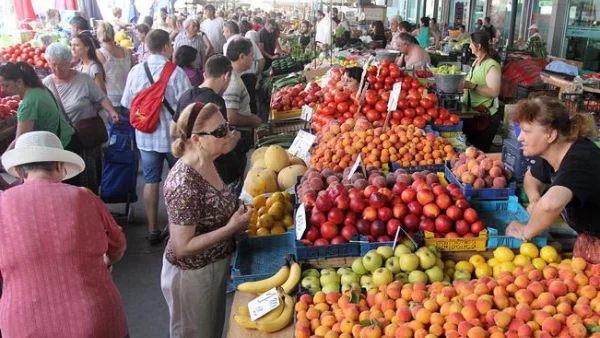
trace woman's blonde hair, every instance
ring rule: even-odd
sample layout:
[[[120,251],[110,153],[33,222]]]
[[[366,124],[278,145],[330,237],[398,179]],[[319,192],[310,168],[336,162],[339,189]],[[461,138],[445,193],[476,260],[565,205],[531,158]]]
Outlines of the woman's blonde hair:
[[[115,37],[115,33],[113,27],[110,23],[103,21],[99,23],[97,30],[97,35],[98,39],[102,42],[110,42],[114,41]]]
[[[510,116],[512,121],[517,123],[524,122],[532,123],[536,122],[543,126],[557,130],[559,135],[568,141],[574,141],[581,138],[591,138],[597,136],[597,129],[593,117],[589,114],[583,114],[577,113],[570,115],[567,110],[565,105],[557,99],[549,96],[543,96],[535,98],[523,100],[519,101],[512,110]]]
[[[183,110],[177,120],[176,127],[172,135],[174,139],[171,146],[173,155],[179,159],[184,153],[189,140],[195,130],[203,129],[202,128],[208,119],[209,120],[214,114],[220,114],[220,109],[216,104],[210,103],[205,105],[199,102],[188,105],[184,110]]]

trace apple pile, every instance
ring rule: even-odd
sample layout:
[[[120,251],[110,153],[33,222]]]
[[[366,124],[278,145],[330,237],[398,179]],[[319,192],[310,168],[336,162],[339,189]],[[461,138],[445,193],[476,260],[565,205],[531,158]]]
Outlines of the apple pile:
[[[47,61],[44,56],[45,48],[47,47],[43,46],[38,48],[32,47],[30,43],[24,43],[22,44],[18,44],[5,48],[0,49],[0,55],[5,61],[14,63],[19,62],[25,62],[35,67],[44,69],[48,69],[48,65]]]
[[[6,120],[16,116],[21,100],[21,98],[17,95],[12,96],[8,96],[0,98],[0,120]]]
[[[288,111],[294,109],[300,109],[303,105],[308,104],[312,106],[316,103],[319,102],[321,97],[320,88],[316,83],[312,82],[307,87],[305,91],[305,85],[301,83],[283,88],[272,95],[270,108],[276,111]]]
[[[464,153],[460,154],[458,160],[451,161],[452,168],[452,172],[461,183],[472,185],[474,189],[489,188],[505,188],[513,174],[503,164],[502,160],[493,160],[488,157],[481,151],[474,147],[468,147]]]
[[[317,136],[317,144],[312,150],[312,166],[319,170],[331,167],[336,173],[352,166],[360,153],[362,164],[367,168],[382,168],[384,164],[397,163],[404,167],[412,167],[423,165],[443,164],[445,160],[450,160],[458,157],[452,146],[446,139],[424,131],[412,125],[396,125],[385,129],[376,123],[372,125],[365,118],[361,117],[357,119],[349,119],[340,125],[335,122],[328,123]]]

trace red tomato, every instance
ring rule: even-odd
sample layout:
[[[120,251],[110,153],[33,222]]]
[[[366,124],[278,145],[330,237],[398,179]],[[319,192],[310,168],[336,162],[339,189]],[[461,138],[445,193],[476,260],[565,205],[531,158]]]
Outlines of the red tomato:
[[[379,119],[380,115],[375,109],[371,109],[367,112],[366,116],[367,120],[371,122],[373,122]]]
[[[391,90],[393,87],[393,83],[389,84],[388,83],[384,84],[384,89],[387,90]]]
[[[409,101],[409,105],[411,108],[415,108],[419,106],[419,101],[417,99],[413,98],[412,98],[409,97],[408,103]]]
[[[381,99],[387,102],[388,101],[389,101],[390,96],[390,92],[386,91],[385,91],[381,93],[380,96]]]
[[[374,89],[382,89],[384,88],[384,84],[381,82],[376,82],[374,85]]]
[[[394,78],[390,76],[389,76],[385,79],[384,83],[387,84],[394,84],[395,82],[395,78]]]
[[[412,118],[416,116],[416,112],[415,109],[411,108],[405,108],[403,112],[405,117],[407,117]]]
[[[338,103],[346,101],[348,98],[348,94],[343,92],[339,93],[336,93],[334,97],[335,102]]]
[[[439,115],[438,111],[438,108],[431,108],[427,110],[427,115],[435,119],[436,117],[437,119]]]
[[[350,104],[348,109],[349,111],[349,112],[353,113],[357,112],[358,108],[358,105],[354,103]]]
[[[439,118],[443,120],[447,120],[449,118],[449,114],[448,110],[444,108],[440,108],[439,113]]]
[[[373,90],[367,90],[366,94],[365,95],[365,99],[366,103],[370,105],[374,105],[378,98],[377,92]]]
[[[402,125],[408,125],[412,124],[413,120],[412,118],[407,117],[403,117],[400,122],[401,122]]]
[[[398,110],[394,110],[393,112],[392,110],[392,119],[398,120],[398,121],[402,119],[404,116],[402,112]]]
[[[390,73],[389,76],[395,78],[393,79],[398,79],[400,76],[400,74],[399,70],[395,69],[390,69]]]
[[[329,94],[331,93],[326,93],[324,96],[323,102],[325,103],[332,102],[334,99],[333,95]]]
[[[377,67],[373,65],[369,67],[368,71],[369,73],[374,75],[377,74]]]
[[[443,123],[443,122],[440,118],[436,118],[434,121],[434,125],[442,125]]]
[[[416,89],[417,88],[410,88],[408,91],[408,97],[411,98],[418,99],[420,98],[419,93]],[[418,100],[417,103],[418,105]]]
[[[328,106],[322,108],[322,111],[324,115],[333,115],[334,113],[334,109]]]
[[[386,59],[385,59],[381,61],[380,66],[383,67],[388,67],[390,65],[390,61]]]
[[[420,128],[424,128],[426,124],[426,122],[424,118],[420,116],[418,116],[414,118],[413,123],[416,127]]]
[[[337,104],[334,102],[328,102],[327,105],[328,108],[333,109],[331,110],[335,112],[336,107],[337,109]]]
[[[386,67],[382,67],[379,74],[381,76],[387,77],[388,76],[390,72],[388,68]]]
[[[345,113],[349,111],[349,106],[347,102],[340,102],[338,103],[336,108],[339,113]]]
[[[450,114],[449,116],[449,120],[452,124],[457,125],[459,124],[459,117],[455,114]]]
[[[31,65],[34,65],[34,60],[32,58],[28,58],[26,62]]]
[[[377,80],[375,75],[370,74],[367,76],[367,80],[370,84],[374,84]]]
[[[380,74],[381,75],[377,76],[377,82],[380,83],[384,84],[385,82],[386,77]]]
[[[432,107],[433,107],[433,102],[427,98],[423,98],[421,99],[420,100],[420,104],[424,109],[428,109]]]
[[[398,104],[398,108],[400,109],[404,109],[409,107],[409,104],[407,100],[405,99],[399,99]]]
[[[426,121],[427,123],[431,122],[433,118],[430,116],[426,114],[422,116]]]
[[[437,96],[433,93],[428,93],[426,96],[426,98],[435,103],[439,102],[438,101],[438,100]]]
[[[425,114],[425,110],[422,106],[418,106],[416,108],[415,107],[416,115],[420,116]]]
[[[379,112],[383,113],[387,111],[387,102],[382,100],[380,100],[376,102],[375,106],[375,110],[376,110]]]

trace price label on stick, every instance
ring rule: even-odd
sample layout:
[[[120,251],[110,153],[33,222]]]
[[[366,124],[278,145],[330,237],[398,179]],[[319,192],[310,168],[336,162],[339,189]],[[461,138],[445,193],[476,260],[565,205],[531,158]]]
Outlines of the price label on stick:
[[[309,154],[310,149],[315,141],[316,136],[307,132],[300,130],[296,136],[288,151],[289,154],[302,158],[307,158]]]
[[[310,122],[314,113],[314,109],[308,105],[304,105],[302,108],[301,115],[301,119],[305,121]]]
[[[398,102],[399,100],[399,96],[401,91],[401,87],[402,83],[398,82],[393,85],[393,88],[390,94],[388,102],[388,108],[387,106],[388,111],[392,111],[397,109]]]
[[[254,299],[248,303],[248,307],[250,315],[250,320],[254,321],[262,317],[270,312],[276,308],[280,305],[280,298],[275,287]]]
[[[305,207],[303,203],[301,203],[297,209],[296,211],[295,222],[295,228],[297,241],[301,239],[306,229],[307,225],[306,216],[306,212]]]
[[[366,173],[362,164],[362,161],[361,154],[359,154],[355,161],[354,165],[351,168],[348,174],[348,178],[349,180],[359,167],[361,167],[364,175],[365,175],[366,178]]]

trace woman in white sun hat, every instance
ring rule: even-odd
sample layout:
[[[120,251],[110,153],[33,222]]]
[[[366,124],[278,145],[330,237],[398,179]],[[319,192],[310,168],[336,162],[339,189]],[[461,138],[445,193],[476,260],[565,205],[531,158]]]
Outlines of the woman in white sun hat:
[[[88,189],[73,186],[60,182],[84,171],[84,162],[77,154],[64,150],[58,137],[47,131],[33,131],[21,135],[16,141],[14,149],[7,151],[2,157],[2,164],[9,174],[23,179],[24,183],[0,193],[0,274],[3,279],[2,297],[0,301],[0,327],[5,337],[74,337],[122,338],[127,336],[125,313],[119,292],[112,280],[108,267],[122,257],[125,249],[125,236],[101,200]]]

